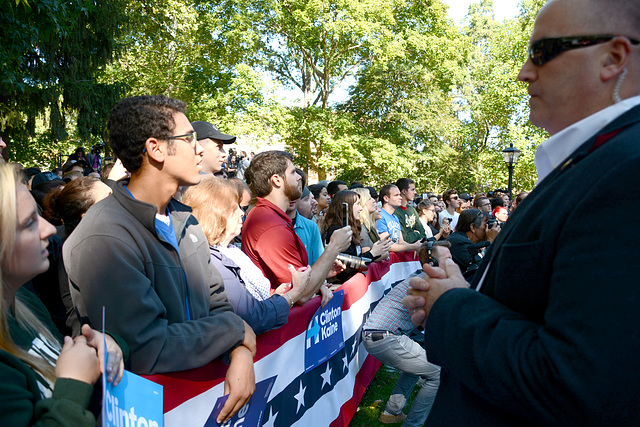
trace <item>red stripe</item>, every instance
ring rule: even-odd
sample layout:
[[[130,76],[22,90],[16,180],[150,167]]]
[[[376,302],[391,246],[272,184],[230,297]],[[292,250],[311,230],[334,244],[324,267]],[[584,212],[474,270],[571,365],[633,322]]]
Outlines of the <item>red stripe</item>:
[[[164,387],[164,412],[168,412],[190,399],[223,382],[227,367],[219,358],[202,367],[184,371],[153,375],[142,376]],[[257,361],[280,348],[282,344],[303,333],[306,329],[311,318],[320,305],[320,298],[316,297],[300,307],[295,307],[290,311],[288,323],[282,327],[265,333],[257,337],[257,354],[253,361]],[[359,273],[339,288],[345,290],[345,300],[343,304],[343,310],[347,310],[365,294],[371,281],[378,281],[388,272],[392,263],[398,262],[415,261],[414,252],[389,255],[391,260],[371,265],[366,277]],[[368,357],[363,368],[370,361]],[[378,370],[377,366],[371,376]],[[356,378],[363,374],[358,373]],[[367,381],[364,388],[368,385]]]
[[[163,412],[168,412],[188,400],[206,391],[224,381],[224,377],[226,373],[227,367],[219,358],[203,367],[184,371],[153,375],[143,375],[143,377],[163,386],[164,405]]]
[[[368,355],[366,359],[357,375],[356,374],[353,397],[342,405],[339,416],[330,424],[330,427],[337,427],[348,426],[356,412],[359,404],[367,388],[381,365],[379,361],[372,356]]]

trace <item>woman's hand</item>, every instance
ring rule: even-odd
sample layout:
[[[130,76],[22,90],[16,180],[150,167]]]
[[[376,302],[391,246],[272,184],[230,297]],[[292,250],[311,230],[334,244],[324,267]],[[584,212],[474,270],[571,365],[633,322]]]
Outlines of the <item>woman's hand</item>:
[[[64,344],[56,364],[55,373],[57,378],[68,378],[73,379],[94,385],[100,376],[101,372],[101,364],[96,349],[88,345],[86,338],[82,334],[74,339],[68,336],[64,337]]]
[[[107,381],[112,383],[116,387],[124,374],[124,363],[122,351],[116,341],[109,335],[105,334],[107,353],[107,364],[106,369]],[[99,367],[102,372],[105,356],[104,352],[103,337],[102,333],[93,329],[88,324],[82,325],[82,335],[86,340],[86,344],[95,350],[100,362]]]
[[[437,240],[441,239],[442,238],[446,238],[450,235],[451,231],[451,227],[450,224],[443,224],[441,229],[439,233],[434,236],[436,239]]]
[[[389,249],[393,243],[387,235],[384,239],[379,240],[374,243],[372,248],[371,248],[370,252],[375,259],[379,257],[383,260],[388,258]]]
[[[309,266],[301,268],[297,270],[290,264],[288,266],[290,273],[291,271],[292,279],[291,287],[287,294],[292,300],[294,303],[300,299],[307,289],[310,282],[312,268]]]

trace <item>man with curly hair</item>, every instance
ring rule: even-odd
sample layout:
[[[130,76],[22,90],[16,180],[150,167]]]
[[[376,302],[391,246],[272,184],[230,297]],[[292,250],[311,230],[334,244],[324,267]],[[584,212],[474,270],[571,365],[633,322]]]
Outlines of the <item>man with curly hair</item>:
[[[131,178],[118,181],[111,196],[91,207],[62,249],[75,307],[82,323],[90,323],[97,328],[101,327],[103,305],[106,310],[106,328],[122,336],[131,348],[131,371],[140,374],[152,374],[198,368],[223,355],[230,359],[225,388],[232,393],[217,421],[227,420],[247,402],[255,388],[253,357],[255,353],[255,335],[249,326],[233,312],[225,293],[221,274],[210,265],[207,239],[188,207],[172,198],[179,187],[200,183],[202,150],[193,127],[185,115],[185,104],[181,101],[162,96],[140,96],[122,99],[111,111],[108,123],[109,141],[114,152],[131,174]]]

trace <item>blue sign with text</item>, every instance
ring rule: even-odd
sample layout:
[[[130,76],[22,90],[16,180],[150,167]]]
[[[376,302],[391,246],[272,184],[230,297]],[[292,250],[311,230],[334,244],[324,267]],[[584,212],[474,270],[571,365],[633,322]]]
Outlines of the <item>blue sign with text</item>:
[[[342,306],[344,299],[344,290],[334,292],[333,297],[324,307],[319,308],[311,320],[306,332],[305,351],[305,372],[308,372],[328,360],[344,347],[344,340],[342,326]]]
[[[162,386],[125,370],[122,381],[115,388],[108,382],[103,397],[103,427],[115,427],[136,426],[163,427],[163,393]]]
[[[103,396],[102,401],[102,427],[121,427],[130,426],[163,427],[163,390],[162,386],[125,370],[120,383],[115,387],[106,381],[106,376],[102,375]],[[104,319],[105,315],[103,306],[103,340],[104,354],[108,355],[106,340],[104,333]],[[107,357],[105,357],[102,372],[106,372]]]
[[[264,380],[256,384],[256,388],[248,403],[243,406],[230,420],[223,424],[218,424],[216,420],[229,396],[225,395],[218,399],[204,427],[256,427],[261,426],[261,421],[267,402],[270,393],[276,380],[276,376]]]

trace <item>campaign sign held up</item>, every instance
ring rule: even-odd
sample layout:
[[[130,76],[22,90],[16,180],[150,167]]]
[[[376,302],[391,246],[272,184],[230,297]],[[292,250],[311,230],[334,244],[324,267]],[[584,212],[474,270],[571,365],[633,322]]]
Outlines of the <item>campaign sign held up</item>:
[[[325,306],[320,308],[314,315],[306,331],[305,352],[305,372],[308,372],[323,363],[329,359],[344,347],[344,340],[342,326],[342,306],[344,299],[344,289],[334,293],[332,298]]]
[[[103,399],[103,427],[123,427],[128,426],[163,427],[163,393],[162,386],[125,370],[122,381],[115,387],[107,382]]]
[[[163,409],[163,387],[151,381],[125,370],[120,383],[115,387],[106,381],[106,375],[102,375],[102,388],[103,392],[102,403],[102,427],[162,427],[164,418]],[[105,318],[105,310],[103,306],[102,318],[103,344],[104,355],[103,372],[107,372],[107,366],[108,352],[104,330]]]
[[[218,399],[204,427],[258,427],[262,425],[261,421],[267,401],[276,379],[275,375],[256,384],[256,388],[248,403],[243,406],[230,420],[223,424],[218,424],[216,420],[229,396],[225,395]]]

